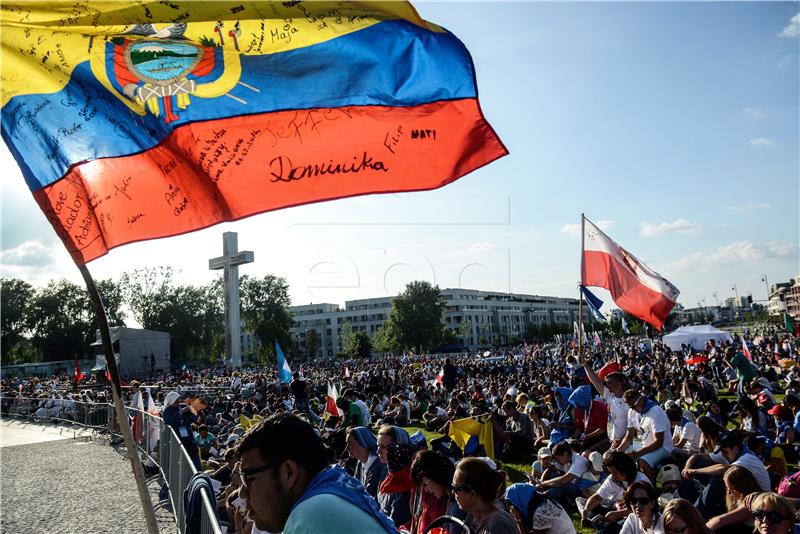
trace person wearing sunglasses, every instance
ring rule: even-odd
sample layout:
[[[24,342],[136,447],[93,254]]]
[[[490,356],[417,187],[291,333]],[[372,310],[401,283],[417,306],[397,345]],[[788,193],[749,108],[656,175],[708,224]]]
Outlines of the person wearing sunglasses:
[[[506,476],[504,472],[495,470],[485,460],[478,458],[464,458],[458,462],[452,481],[451,490],[459,507],[468,514],[467,522],[474,534],[519,534],[518,526],[512,515],[497,504],[505,485]]]
[[[793,531],[796,520],[795,508],[789,500],[775,493],[759,493],[752,499],[751,512],[755,521],[755,526],[760,534],[787,534]]]
[[[652,485],[647,482],[637,481],[630,485],[625,494],[625,502],[631,512],[626,519],[619,534],[664,534],[661,514],[659,512],[656,493]]]
[[[677,498],[670,501],[664,509],[663,516],[663,524],[665,534],[711,534],[698,510],[687,500],[681,498]]]
[[[240,482],[239,497],[245,501],[248,514],[258,529],[271,532],[320,534],[396,532],[394,525],[360,483],[339,466],[327,466],[328,455],[321,439],[309,423],[293,414],[281,413],[266,418],[242,437],[237,448],[240,461]]]

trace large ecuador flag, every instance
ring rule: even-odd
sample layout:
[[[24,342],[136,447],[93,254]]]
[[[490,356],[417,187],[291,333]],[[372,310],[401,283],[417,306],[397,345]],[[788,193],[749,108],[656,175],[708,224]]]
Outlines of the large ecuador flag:
[[[478,103],[474,68],[468,51],[454,35],[422,19],[407,2],[315,2],[215,1],[57,2],[51,1],[3,2],[0,8],[2,99],[2,135],[20,166],[31,192],[79,266],[125,243],[179,234],[275,209],[364,194],[436,189],[508,153],[482,114]]]
[[[668,314],[675,304],[680,292],[675,286],[645,265],[616,243],[588,219],[583,218],[583,229],[582,284],[606,288],[610,292],[615,304],[625,311],[647,322],[660,330]]]

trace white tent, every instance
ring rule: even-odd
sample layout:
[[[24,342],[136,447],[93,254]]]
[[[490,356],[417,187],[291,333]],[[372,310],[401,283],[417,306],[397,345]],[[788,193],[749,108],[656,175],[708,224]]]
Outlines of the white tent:
[[[710,325],[700,325],[698,326],[687,326],[681,327],[671,333],[664,336],[663,341],[671,350],[676,351],[681,349],[681,345],[690,345],[696,350],[703,350],[707,341],[714,340],[718,345],[724,342],[732,342],[732,338],[729,333],[715,328]]]

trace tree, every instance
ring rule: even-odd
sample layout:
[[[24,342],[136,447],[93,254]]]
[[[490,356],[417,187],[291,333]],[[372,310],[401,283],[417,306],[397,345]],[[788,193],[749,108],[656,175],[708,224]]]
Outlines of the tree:
[[[388,327],[402,349],[412,349],[416,352],[425,352],[435,347],[440,343],[442,332],[442,319],[444,307],[439,288],[425,281],[416,281],[408,284],[405,290],[393,299],[388,321]]]
[[[45,287],[36,292],[31,302],[28,315],[28,326],[32,335],[32,344],[45,361],[63,360],[70,359],[77,353],[81,358],[91,354],[90,345],[95,339],[95,320],[93,310],[86,290],[66,280],[52,281]]]
[[[165,266],[157,266],[123,273],[119,283],[124,297],[130,308],[136,321],[146,329],[160,329],[163,315],[173,293],[173,271],[171,267]]]
[[[343,345],[343,351],[346,356],[351,359],[360,358],[366,358],[370,356],[372,351],[372,345],[369,337],[363,332],[355,332],[351,330],[347,332]]]
[[[271,275],[267,275],[262,278],[256,278],[245,275],[240,278],[242,315],[244,326],[257,337],[261,344],[261,353],[262,359],[274,359],[274,345],[276,341],[285,349],[292,347],[291,328],[294,322],[289,309],[290,303],[288,284],[284,278]]]
[[[305,350],[305,359],[313,359],[317,357],[319,349],[321,345],[321,340],[319,334],[314,328],[306,330],[304,338]]]
[[[171,354],[175,361],[188,360],[198,362],[211,359],[211,349],[222,335],[221,283],[216,282],[204,287],[180,286],[173,284],[173,270],[169,267],[161,266],[136,270],[129,273],[123,273],[119,284],[122,292],[136,320],[146,329],[169,332],[171,337]]]
[[[398,344],[391,331],[386,325],[382,325],[376,330],[371,339],[373,350],[380,353],[386,353],[395,352],[398,348]]]
[[[23,341],[27,328],[29,306],[34,296],[34,288],[25,281],[14,278],[0,278],[0,352],[4,357],[8,357],[13,347]]]

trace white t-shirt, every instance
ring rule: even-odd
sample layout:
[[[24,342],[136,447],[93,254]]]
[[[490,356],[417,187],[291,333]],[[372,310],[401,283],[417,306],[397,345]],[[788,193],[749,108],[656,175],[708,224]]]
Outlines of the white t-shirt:
[[[581,455],[573,452],[569,469],[566,474],[573,474],[579,479],[586,473],[590,471],[590,467],[589,460],[585,458]]]
[[[619,534],[664,534],[664,530],[662,522],[662,516],[660,513],[657,518],[657,522],[649,529],[645,529],[637,516],[633,513],[631,513],[624,522]]]
[[[673,434],[674,444],[685,438],[687,441],[683,446],[684,449],[694,452],[699,451],[700,447],[701,431],[694,422],[687,422],[682,425],[676,425]]]
[[[642,447],[646,447],[656,440],[656,433],[664,432],[664,438],[662,447],[668,451],[673,449],[671,425],[667,416],[663,409],[659,406],[655,405],[644,414],[640,414],[631,408],[628,413],[628,427],[635,427],[638,419],[639,433],[641,437]]]
[[[762,491],[766,492],[771,491],[771,483],[769,475],[762,461],[755,455],[751,453],[746,453],[740,455],[733,464],[741,466],[752,473],[756,479]]]
[[[624,498],[625,491],[629,485],[627,482],[618,482],[608,475],[604,481],[598,489],[595,494],[599,496],[605,501],[615,504],[622,502]],[[641,472],[637,472],[636,477],[634,482],[643,481],[651,484],[649,478]]]
[[[609,427],[609,436],[615,440],[621,440],[626,434],[628,426],[628,414],[629,408],[622,397],[617,397],[605,386],[602,395],[608,407]]]

